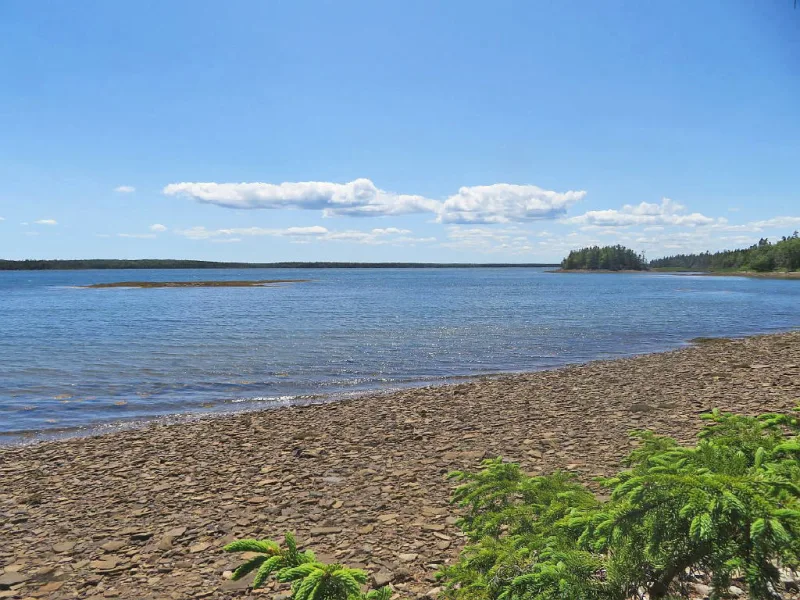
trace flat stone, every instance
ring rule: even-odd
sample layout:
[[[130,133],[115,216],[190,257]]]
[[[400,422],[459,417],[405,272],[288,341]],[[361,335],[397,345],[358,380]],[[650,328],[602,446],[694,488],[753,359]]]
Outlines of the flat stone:
[[[163,535],[166,537],[175,538],[180,537],[185,534],[187,528],[182,526],[181,526],[170,529]]]
[[[90,562],[90,567],[96,570],[101,571],[105,571],[112,570],[116,568],[119,562],[118,558],[112,557],[102,560],[96,560]]]
[[[65,553],[69,552],[75,548],[77,542],[72,542],[66,541],[68,542],[62,542],[55,544],[52,548],[54,552],[59,553]]]
[[[189,552],[193,554],[199,553],[204,551],[211,547],[211,543],[207,542],[202,542],[191,546],[190,545]]]
[[[23,574],[18,572],[6,572],[2,575],[0,575],[0,590],[5,590],[9,589],[13,586],[24,583],[29,580],[29,576]]]
[[[372,575],[372,580],[373,586],[377,588],[382,587],[390,583],[394,580],[394,574],[386,569],[382,569]]]
[[[59,590],[65,583],[61,581],[53,581],[42,586],[36,591],[39,593],[46,593],[48,594]]]
[[[129,544],[123,541],[116,540],[112,540],[101,545],[100,548],[106,552],[115,552],[123,548]]]
[[[419,556],[418,554],[414,553],[405,553],[397,555],[401,561],[406,562],[412,562],[416,560]]]
[[[439,524],[431,524],[427,523],[422,525],[422,529],[425,531],[438,532],[442,531],[446,529],[445,525]]]
[[[311,536],[314,537],[342,533],[342,528],[336,527],[318,527],[316,528],[311,528],[310,533]]]

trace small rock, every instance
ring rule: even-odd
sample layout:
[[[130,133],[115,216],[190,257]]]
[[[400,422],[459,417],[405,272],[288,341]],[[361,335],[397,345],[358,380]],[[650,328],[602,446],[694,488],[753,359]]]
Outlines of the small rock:
[[[427,523],[422,525],[422,529],[426,531],[438,532],[441,531],[445,530],[445,526],[441,524],[427,524]]]
[[[175,538],[180,537],[186,532],[187,528],[182,526],[180,527],[176,527],[169,530],[163,535],[166,537]]]
[[[189,552],[193,554],[202,552],[208,549],[212,544],[208,542],[201,542],[191,546],[190,545]]]
[[[310,533],[311,537],[325,536],[323,535],[337,534],[342,532],[342,528],[336,527],[319,527],[315,528],[311,528]]]
[[[29,578],[29,577],[18,572],[12,572],[7,572],[0,576],[0,590],[5,590],[9,589],[13,586],[26,582]]]
[[[732,596],[736,597],[740,597],[744,596],[745,592],[740,588],[736,586],[730,586],[728,590],[729,594]]]
[[[399,554],[398,556],[402,562],[411,562],[415,561],[418,557],[419,555],[415,553],[405,553],[403,554]]]
[[[122,541],[116,540],[112,540],[101,545],[100,548],[107,552],[115,552],[121,549],[127,545],[127,543]]]
[[[695,595],[701,598],[708,598],[712,592],[712,588],[704,584],[696,583],[689,586]]]
[[[394,574],[386,569],[382,569],[372,575],[372,580],[373,586],[377,588],[382,587],[391,583],[394,579]]]
[[[118,563],[118,559],[115,557],[110,557],[104,560],[96,560],[90,562],[90,567],[96,570],[101,571],[105,571],[112,570],[116,567]]]
[[[800,586],[793,576],[787,571],[782,571],[780,575],[780,580],[782,585],[785,590],[790,591],[800,591]]]
[[[51,593],[59,590],[64,584],[64,582],[58,581],[53,581],[42,586],[36,591],[39,593]]]
[[[61,542],[56,544],[52,547],[53,551],[57,553],[66,553],[72,551],[76,545],[76,542]]]

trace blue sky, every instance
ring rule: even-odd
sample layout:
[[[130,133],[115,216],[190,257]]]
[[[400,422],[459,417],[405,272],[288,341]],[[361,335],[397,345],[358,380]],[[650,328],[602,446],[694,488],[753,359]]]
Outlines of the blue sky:
[[[652,256],[743,245],[800,229],[800,13],[789,0],[444,2],[431,0],[398,2],[119,1],[48,2],[3,0],[0,9],[0,258],[191,258],[217,260],[474,261],[559,261],[569,249],[593,243],[622,243]]]

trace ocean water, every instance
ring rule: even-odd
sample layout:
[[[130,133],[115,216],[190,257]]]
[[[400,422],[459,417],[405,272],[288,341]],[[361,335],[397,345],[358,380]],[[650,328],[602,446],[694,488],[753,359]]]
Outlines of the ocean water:
[[[648,274],[553,274],[541,269],[484,269],[218,270],[0,272],[0,443],[67,433],[93,432],[166,415],[207,413],[331,399],[363,392],[429,384],[489,374],[538,370],[573,363],[676,348],[698,336],[738,336],[800,328],[800,281]],[[275,279],[312,279],[308,282],[261,288],[81,289],[76,286],[102,282],[141,280]]]

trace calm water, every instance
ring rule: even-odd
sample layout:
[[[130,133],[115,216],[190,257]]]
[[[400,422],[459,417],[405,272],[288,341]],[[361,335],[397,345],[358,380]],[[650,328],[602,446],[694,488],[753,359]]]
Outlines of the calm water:
[[[602,275],[550,274],[534,269],[223,270],[31,272],[0,272],[0,442],[20,439],[21,433],[87,430],[164,415],[248,408],[450,380],[465,376],[541,369],[570,363],[674,348],[697,336],[735,336],[800,327],[800,281],[640,274]],[[268,288],[130,289],[75,290],[76,285],[129,280],[266,279],[271,278],[311,278],[312,282]]]

